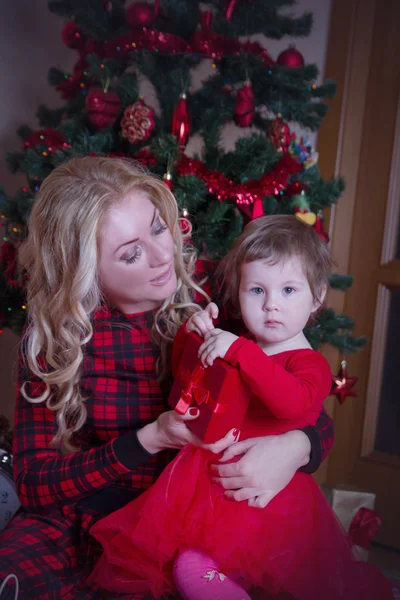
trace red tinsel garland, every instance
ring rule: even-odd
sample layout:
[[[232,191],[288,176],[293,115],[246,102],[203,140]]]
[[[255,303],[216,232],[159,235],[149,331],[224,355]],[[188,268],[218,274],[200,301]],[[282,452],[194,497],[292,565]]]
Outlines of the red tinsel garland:
[[[236,184],[221,173],[217,171],[211,171],[205,164],[198,160],[182,155],[180,162],[177,166],[177,170],[180,175],[194,175],[200,178],[207,184],[209,193],[215,194],[220,201],[234,200],[237,205],[249,205],[266,196],[276,195],[285,190],[291,175],[302,171],[303,167],[299,164],[289,155],[283,156],[272,170],[257,180],[250,181],[242,184]]]
[[[207,185],[209,193],[215,194],[219,201],[232,201],[248,214],[247,208],[266,196],[279,195],[282,191],[285,196],[291,196],[299,193],[299,189],[303,189],[304,185],[299,183],[288,185],[291,176],[302,171],[304,167],[297,162],[288,154],[283,156],[271,171],[263,175],[260,179],[241,184],[236,184],[220,172],[210,170],[203,162],[182,154],[176,166],[177,173],[181,176],[193,175],[204,181]],[[153,166],[156,162],[154,153],[149,148],[143,148],[134,156],[118,153],[109,153],[105,156],[114,157],[124,156],[133,160],[138,160],[146,166]],[[93,151],[90,155],[97,155]]]
[[[79,54],[83,57],[90,53],[95,53],[102,58],[114,58],[135,51],[150,50],[168,54],[185,53],[197,54],[218,60],[227,55],[251,54],[258,57],[268,66],[275,64],[275,62],[265,49],[257,42],[243,42],[207,32],[195,32],[189,43],[177,35],[153,30],[144,27],[140,30],[130,32],[107,41],[103,43],[99,42],[94,46],[88,42]]]

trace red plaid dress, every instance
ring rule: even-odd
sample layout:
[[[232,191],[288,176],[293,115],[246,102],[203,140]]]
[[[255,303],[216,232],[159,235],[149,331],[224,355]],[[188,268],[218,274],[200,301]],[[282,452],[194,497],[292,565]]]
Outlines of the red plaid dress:
[[[87,420],[82,432],[82,449],[75,454],[63,455],[59,450],[49,448],[56,429],[55,413],[44,405],[27,402],[18,391],[23,382],[28,382],[28,392],[34,396],[40,388],[25,366],[20,368],[15,421],[14,455],[17,489],[23,509],[0,536],[0,582],[10,573],[16,574],[20,584],[20,598],[44,600],[86,600],[106,597],[85,586],[84,582],[98,555],[98,548],[89,534],[90,526],[100,518],[124,505],[152,484],[173,455],[165,451],[152,458],[140,445],[134,431],[158,417],[166,408],[167,390],[162,390],[154,372],[159,349],[149,340],[154,312],[126,315],[105,308],[97,312],[93,323],[94,333],[90,342],[86,345],[82,373],[82,391],[86,400]],[[309,471],[315,470],[329,451],[334,438],[331,419],[323,412],[315,428],[306,428],[313,448]]]

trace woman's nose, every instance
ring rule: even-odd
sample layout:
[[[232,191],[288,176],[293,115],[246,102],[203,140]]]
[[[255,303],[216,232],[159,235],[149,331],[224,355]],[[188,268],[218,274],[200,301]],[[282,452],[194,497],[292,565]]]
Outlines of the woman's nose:
[[[150,246],[148,251],[149,255],[149,263],[151,267],[157,267],[167,263],[171,261],[171,254],[169,248],[168,248],[162,244],[155,242],[153,242]]]

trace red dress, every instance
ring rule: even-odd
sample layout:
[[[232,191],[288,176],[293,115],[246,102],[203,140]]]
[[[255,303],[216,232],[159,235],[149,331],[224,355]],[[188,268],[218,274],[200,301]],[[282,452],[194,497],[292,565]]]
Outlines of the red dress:
[[[226,499],[220,485],[211,481],[208,466],[217,460],[211,452],[188,444],[164,471],[152,488],[120,510],[95,524],[90,533],[103,545],[104,551],[89,581],[114,592],[151,592],[157,599],[175,590],[172,574],[174,557],[181,548],[197,548],[216,559],[222,572],[234,579],[246,589],[257,587],[272,595],[286,594],[299,600],[318,600],[391,598],[390,587],[373,567],[353,561],[350,546],[344,532],[314,479],[303,473],[297,473],[288,485],[264,509],[249,507],[247,502],[238,502]],[[253,392],[240,439],[284,432],[315,423],[331,384],[331,373],[328,363],[318,352],[306,349],[288,351],[269,357],[253,342],[240,337],[230,348],[224,359],[237,367]]]

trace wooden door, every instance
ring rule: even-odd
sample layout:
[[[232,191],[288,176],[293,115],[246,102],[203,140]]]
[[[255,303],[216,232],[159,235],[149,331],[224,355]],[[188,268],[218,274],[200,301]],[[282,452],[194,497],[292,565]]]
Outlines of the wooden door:
[[[330,303],[337,309],[355,317],[355,335],[365,334],[369,341],[368,346],[356,356],[347,356],[349,375],[358,375],[357,398],[348,398],[342,407],[330,398],[328,408],[335,420],[336,444],[331,457],[317,479],[332,483],[349,483],[377,493],[376,507],[384,522],[377,541],[400,549],[400,54],[399,50],[400,0],[333,0],[331,29],[325,76],[335,78],[339,85],[339,94],[319,138],[322,175],[329,176],[334,172],[345,176],[347,187],[344,196],[329,216],[333,258],[338,262],[338,272],[354,274],[355,282],[345,297],[338,292],[331,292]],[[326,350],[334,371],[338,369],[340,358],[337,353]]]

